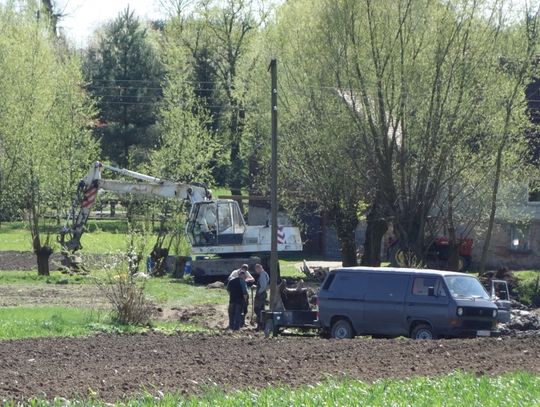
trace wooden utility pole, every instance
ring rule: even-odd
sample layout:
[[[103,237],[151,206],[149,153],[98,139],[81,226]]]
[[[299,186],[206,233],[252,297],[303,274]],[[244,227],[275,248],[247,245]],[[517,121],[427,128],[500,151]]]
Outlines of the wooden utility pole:
[[[278,300],[277,282],[278,278],[277,236],[277,183],[277,59],[272,59],[270,63],[269,69],[271,73],[271,129],[272,133],[271,142],[271,216],[271,245],[270,268],[270,308],[272,312],[276,311],[281,301]]]

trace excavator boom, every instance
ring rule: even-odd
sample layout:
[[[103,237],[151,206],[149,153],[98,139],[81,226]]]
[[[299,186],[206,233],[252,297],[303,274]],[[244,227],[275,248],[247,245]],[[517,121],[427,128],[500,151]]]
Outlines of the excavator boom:
[[[81,238],[93,204],[96,200],[99,189],[122,194],[133,194],[158,197],[173,198],[179,200],[186,200],[192,203],[199,202],[211,199],[211,192],[203,186],[192,184],[177,183],[150,176],[133,171],[115,167],[96,161],[82,180],[78,184],[77,191],[66,223],[60,232],[58,240],[64,250],[74,252],[82,248]],[[145,182],[129,182],[118,180],[102,179],[102,169],[107,169],[112,172],[144,181]]]

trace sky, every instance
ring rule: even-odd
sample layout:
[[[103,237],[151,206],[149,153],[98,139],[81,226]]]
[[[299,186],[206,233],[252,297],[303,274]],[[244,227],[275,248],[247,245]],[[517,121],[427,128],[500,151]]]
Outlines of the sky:
[[[116,18],[128,5],[141,20],[163,18],[164,14],[160,12],[159,3],[157,0],[54,0],[55,7],[65,15],[60,22],[60,26],[64,31],[67,37],[71,39],[76,46],[82,46],[86,45],[94,30],[106,21]]]
[[[73,42],[75,46],[82,47],[86,46],[89,38],[95,29],[105,22],[114,19],[123,10],[129,5],[130,9],[134,10],[135,14],[143,20],[148,20],[164,18],[166,13],[160,11],[159,0],[53,0],[53,3],[64,15],[60,23],[60,28],[63,28],[66,35]],[[510,6],[514,8],[521,9],[527,4],[539,5],[540,0],[504,0],[506,6]]]

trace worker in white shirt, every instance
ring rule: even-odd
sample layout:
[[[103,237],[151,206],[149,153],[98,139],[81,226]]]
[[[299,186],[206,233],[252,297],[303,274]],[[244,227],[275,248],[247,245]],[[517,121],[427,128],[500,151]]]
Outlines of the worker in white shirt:
[[[245,280],[247,284],[252,284],[255,280],[248,270],[248,266],[247,264],[243,264],[240,268],[235,270],[229,275],[228,280],[229,281],[239,276],[239,271],[244,271],[246,274],[246,278]]]

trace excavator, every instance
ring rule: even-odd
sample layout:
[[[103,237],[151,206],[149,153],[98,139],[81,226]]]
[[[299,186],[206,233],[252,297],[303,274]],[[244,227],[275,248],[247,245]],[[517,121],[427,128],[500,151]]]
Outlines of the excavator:
[[[121,194],[130,194],[173,199],[187,202],[191,204],[185,231],[187,238],[191,245],[193,255],[198,259],[192,262],[191,271],[195,279],[202,280],[206,278],[223,278],[229,275],[232,270],[244,263],[265,262],[269,255],[271,244],[271,228],[267,225],[247,225],[242,215],[237,201],[230,199],[213,199],[211,192],[203,184],[193,183],[179,183],[108,165],[98,161],[91,165],[90,171],[79,182],[74,200],[65,225],[59,233],[58,240],[64,252],[74,253],[82,248],[81,239],[93,205],[100,190]],[[302,243],[299,228],[291,226],[278,226],[278,252],[302,251]],[[138,181],[133,182],[101,178],[104,169]]]

